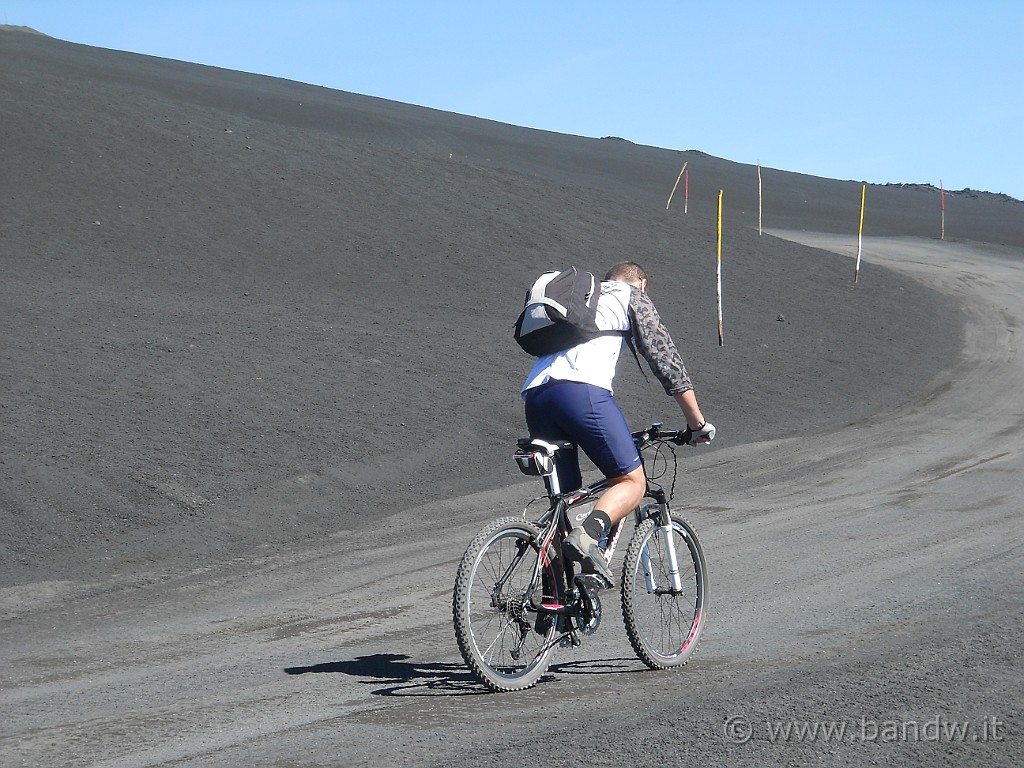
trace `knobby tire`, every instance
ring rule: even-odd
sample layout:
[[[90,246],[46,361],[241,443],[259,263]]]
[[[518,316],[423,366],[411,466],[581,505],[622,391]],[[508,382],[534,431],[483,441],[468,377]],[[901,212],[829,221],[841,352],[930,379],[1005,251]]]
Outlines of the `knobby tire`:
[[[708,580],[706,563],[701,545],[689,522],[682,518],[672,516],[673,541],[682,587],[678,592],[672,590],[669,563],[664,545],[664,535],[653,518],[643,521],[636,529],[624,557],[621,598],[623,617],[627,634],[637,656],[651,669],[666,669],[685,665],[696,651],[707,620],[707,600]],[[655,591],[651,591],[644,571],[644,550],[648,552]]]
[[[502,518],[486,526],[474,539],[464,553],[458,569],[453,594],[453,623],[460,652],[472,672],[489,689],[496,692],[523,690],[536,684],[546,672],[559,640],[558,616],[537,613],[526,608],[527,594],[537,561],[538,526],[521,518]],[[543,588],[546,603],[561,600],[563,590],[559,585],[555,566],[549,564],[543,570]],[[545,563],[553,563],[556,558],[545,558]]]

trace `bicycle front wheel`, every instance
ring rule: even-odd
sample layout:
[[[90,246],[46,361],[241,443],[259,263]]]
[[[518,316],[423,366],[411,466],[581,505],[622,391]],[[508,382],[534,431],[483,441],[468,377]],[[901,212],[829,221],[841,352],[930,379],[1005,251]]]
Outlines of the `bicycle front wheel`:
[[[491,690],[499,692],[525,689],[534,686],[546,671],[558,642],[558,616],[530,608],[530,600],[535,594],[545,605],[560,602],[563,590],[559,584],[557,559],[549,550],[542,558],[540,584],[534,584],[538,554],[539,528],[520,518],[503,518],[492,523],[482,530],[468,547],[459,565],[453,595],[453,616],[456,639],[464,660],[480,681]]]
[[[637,527],[624,558],[621,600],[626,631],[636,654],[651,669],[663,669],[685,665],[697,648],[707,619],[707,598],[708,580],[705,560],[701,545],[691,525],[683,518],[671,517],[671,536],[652,519],[647,519]],[[672,573],[678,571],[678,581]]]

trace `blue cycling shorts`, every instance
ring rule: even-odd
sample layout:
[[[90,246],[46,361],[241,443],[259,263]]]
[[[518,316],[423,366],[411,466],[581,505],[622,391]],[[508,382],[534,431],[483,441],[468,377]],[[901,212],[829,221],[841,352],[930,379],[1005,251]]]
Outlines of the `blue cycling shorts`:
[[[600,471],[608,478],[622,477],[642,465],[626,419],[611,393],[604,389],[585,383],[569,381],[550,381],[524,392],[526,418],[531,437],[550,441],[571,440],[580,448]],[[582,478],[576,451],[559,451],[557,467],[562,492],[572,491],[581,486]]]

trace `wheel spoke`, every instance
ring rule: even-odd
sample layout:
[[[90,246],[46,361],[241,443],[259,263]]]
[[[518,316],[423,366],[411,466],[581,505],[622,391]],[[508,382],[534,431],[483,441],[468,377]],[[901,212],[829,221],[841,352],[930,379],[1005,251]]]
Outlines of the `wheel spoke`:
[[[556,622],[545,622],[528,604],[537,560],[535,544],[537,532],[534,526],[521,520],[500,520],[482,531],[467,550],[460,565],[453,601],[456,636],[466,662],[483,683],[494,690],[514,690],[532,686],[546,669],[555,646]]]
[[[622,601],[627,632],[637,654],[649,667],[662,668],[684,664],[695,650],[704,621],[704,591],[706,584],[703,556],[695,536],[685,521],[673,519],[673,559],[666,550],[666,536],[650,519],[638,527],[626,555]],[[679,569],[680,591],[672,590],[671,564],[673,560]]]

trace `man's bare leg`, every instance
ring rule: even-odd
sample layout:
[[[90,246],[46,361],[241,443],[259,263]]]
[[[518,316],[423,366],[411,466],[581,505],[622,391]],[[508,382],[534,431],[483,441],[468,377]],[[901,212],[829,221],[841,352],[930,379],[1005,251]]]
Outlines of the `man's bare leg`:
[[[614,577],[598,545],[600,539],[617,522],[628,514],[642,500],[646,487],[646,480],[642,466],[625,475],[609,480],[609,487],[598,500],[593,511],[582,521],[580,526],[573,529],[566,541],[566,547],[575,553],[575,559],[579,559],[585,573],[594,573],[603,577],[606,586],[611,586],[614,582]]]
[[[602,511],[607,515],[609,522],[613,525],[632,511],[639,503],[643,497],[646,490],[646,479],[642,465],[626,475],[617,478],[609,479],[609,487],[596,502],[594,511]]]

